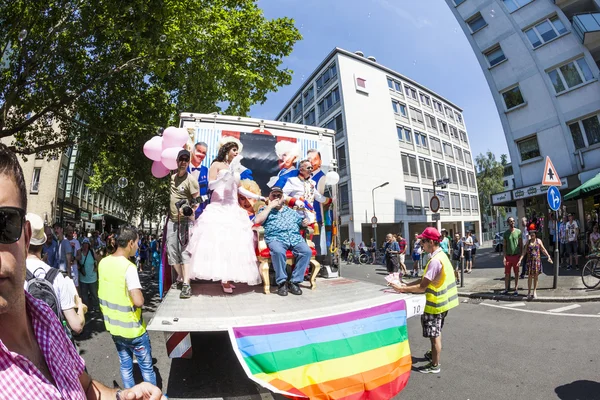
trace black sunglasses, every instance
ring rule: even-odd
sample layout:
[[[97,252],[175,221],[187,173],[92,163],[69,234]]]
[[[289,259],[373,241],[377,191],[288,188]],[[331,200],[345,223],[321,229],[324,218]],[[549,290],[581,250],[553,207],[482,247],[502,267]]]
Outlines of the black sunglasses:
[[[180,162],[188,162],[191,160],[187,157],[182,157],[177,160]]]
[[[25,219],[25,212],[23,209],[16,207],[0,207],[0,244],[9,244],[14,243],[20,239],[22,234],[23,226]]]

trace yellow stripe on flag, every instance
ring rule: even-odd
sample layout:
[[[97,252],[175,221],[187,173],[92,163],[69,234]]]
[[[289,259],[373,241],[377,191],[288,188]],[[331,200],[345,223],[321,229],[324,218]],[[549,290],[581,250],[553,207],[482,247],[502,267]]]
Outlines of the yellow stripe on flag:
[[[333,359],[298,367],[269,374],[260,373],[253,375],[258,379],[268,382],[274,379],[278,379],[287,383],[296,388],[301,388],[318,383],[330,381],[350,376],[374,369],[387,364],[393,363],[410,354],[410,348],[407,340],[403,342],[349,356]],[[311,377],[319,377],[317,382]]]

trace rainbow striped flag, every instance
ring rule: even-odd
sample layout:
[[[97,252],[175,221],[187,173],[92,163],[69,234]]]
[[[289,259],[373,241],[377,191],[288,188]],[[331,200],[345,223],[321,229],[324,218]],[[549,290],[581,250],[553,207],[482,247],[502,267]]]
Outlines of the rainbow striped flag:
[[[396,300],[386,304],[336,315],[306,320],[265,325],[230,328],[229,332],[234,349],[249,378],[271,391],[294,398],[327,399],[390,399],[405,387],[409,378],[412,364],[406,323],[407,315],[405,300]]]

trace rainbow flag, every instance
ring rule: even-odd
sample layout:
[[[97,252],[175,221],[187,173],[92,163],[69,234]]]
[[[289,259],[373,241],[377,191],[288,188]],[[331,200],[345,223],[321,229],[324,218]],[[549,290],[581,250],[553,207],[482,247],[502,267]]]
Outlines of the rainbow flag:
[[[406,323],[407,317],[405,300],[397,300],[386,304],[336,315],[307,320],[266,325],[230,328],[229,332],[234,349],[248,377],[271,391],[294,398],[327,399],[390,399],[404,388],[409,378],[412,364]]]

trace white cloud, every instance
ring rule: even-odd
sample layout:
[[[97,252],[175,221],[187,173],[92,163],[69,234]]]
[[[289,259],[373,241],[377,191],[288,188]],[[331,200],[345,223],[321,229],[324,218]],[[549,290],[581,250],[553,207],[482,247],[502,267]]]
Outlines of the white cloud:
[[[415,16],[406,10],[400,5],[397,3],[401,0],[397,0],[393,3],[388,0],[376,0],[376,2],[385,9],[393,12],[402,19],[411,23],[418,29],[424,28],[432,25],[431,21],[426,18],[419,16]]]

